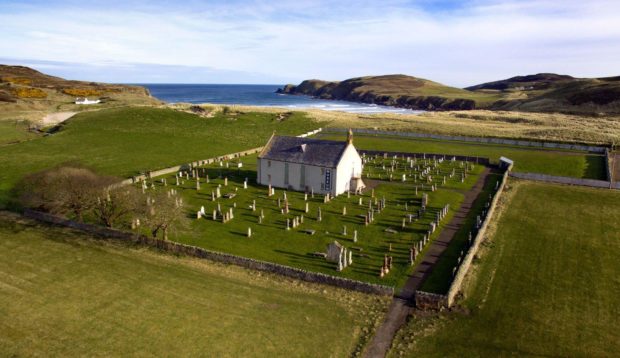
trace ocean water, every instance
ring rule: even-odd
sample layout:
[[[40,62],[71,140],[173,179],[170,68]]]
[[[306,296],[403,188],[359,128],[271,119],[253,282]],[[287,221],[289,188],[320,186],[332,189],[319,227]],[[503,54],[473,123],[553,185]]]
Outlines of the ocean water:
[[[196,104],[201,103],[228,104],[235,104],[257,106],[274,106],[295,109],[318,109],[328,111],[340,111],[364,114],[389,113],[416,114],[422,111],[417,111],[393,107],[344,101],[315,99],[309,96],[275,94],[280,85],[249,85],[207,84],[139,84],[149,89],[154,97],[169,103],[183,102]]]

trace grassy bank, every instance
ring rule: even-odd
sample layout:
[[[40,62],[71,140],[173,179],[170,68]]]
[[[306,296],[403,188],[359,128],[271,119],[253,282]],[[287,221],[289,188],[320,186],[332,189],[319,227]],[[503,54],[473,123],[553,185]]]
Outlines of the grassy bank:
[[[194,259],[173,257],[146,250],[96,242],[84,235],[65,230],[38,226],[30,222],[16,223],[14,217],[0,213],[0,294],[0,356],[77,356],[160,355],[165,351],[180,356],[212,355],[217,356],[348,356],[367,341],[376,324],[380,321],[387,303],[385,299],[322,286],[312,285],[237,268],[218,265]]]
[[[554,141],[581,142],[603,144],[618,143],[620,139],[620,116],[609,115],[601,116],[584,116],[553,113],[539,113],[508,111],[491,111],[483,110],[426,112],[418,115],[385,113],[372,115],[316,110],[304,110],[310,117],[320,121],[329,121],[328,127],[343,128],[357,128],[402,131],[438,134],[527,139]],[[277,108],[242,106],[233,106],[242,110],[269,113],[286,111],[286,108]],[[214,105],[207,107],[219,107]]]
[[[7,145],[36,138],[40,136],[32,132],[28,131],[28,126],[27,122],[23,121],[14,120],[12,121],[0,121],[0,146]]]
[[[475,266],[475,277],[469,286],[464,312],[440,315],[432,318],[413,317],[407,327],[400,332],[394,344],[392,356],[530,356],[618,356],[620,352],[620,325],[618,315],[620,284],[617,278],[620,274],[620,267],[617,258],[620,253],[620,193],[614,191],[510,181],[511,188],[502,203],[502,215],[484,246],[482,258]]]
[[[211,118],[203,118],[192,114],[166,109],[136,107],[95,111],[78,114],[63,125],[58,132],[49,136],[0,148],[0,165],[3,169],[0,173],[0,207],[6,206],[8,192],[21,177],[28,173],[66,162],[79,162],[105,174],[127,177],[148,170],[166,167],[264,145],[274,131],[283,134],[300,134],[321,126],[297,112],[281,121],[275,114],[263,113],[231,113],[224,115],[220,113]]]

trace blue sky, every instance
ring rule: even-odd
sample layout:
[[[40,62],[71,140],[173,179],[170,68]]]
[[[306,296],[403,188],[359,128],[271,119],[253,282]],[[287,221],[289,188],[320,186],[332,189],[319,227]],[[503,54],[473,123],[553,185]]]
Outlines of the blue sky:
[[[524,74],[552,72],[588,77],[620,75],[620,1],[479,0],[463,1],[432,0],[332,1],[315,0],[277,1],[255,0],[207,1],[44,1],[40,0],[22,1],[0,0],[0,63],[28,65],[47,73],[73,79],[114,82],[151,83],[296,83],[307,78],[338,80],[364,75],[403,73],[460,87]]]

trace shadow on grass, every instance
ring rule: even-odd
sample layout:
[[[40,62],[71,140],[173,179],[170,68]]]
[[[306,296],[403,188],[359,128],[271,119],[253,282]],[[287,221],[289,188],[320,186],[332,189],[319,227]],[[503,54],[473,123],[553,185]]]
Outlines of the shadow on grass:
[[[589,179],[607,180],[607,176],[605,166],[605,160],[606,160],[604,156],[596,155],[587,155],[586,158],[586,165],[583,173],[582,178]]]

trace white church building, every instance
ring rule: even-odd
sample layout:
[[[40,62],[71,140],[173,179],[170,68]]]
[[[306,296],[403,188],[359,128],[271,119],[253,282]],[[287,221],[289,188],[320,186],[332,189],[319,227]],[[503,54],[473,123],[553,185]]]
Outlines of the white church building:
[[[353,145],[352,131],[349,131],[348,140],[344,142],[295,137],[273,135],[258,156],[257,169],[257,183],[290,190],[328,194],[335,196],[349,191],[354,192],[360,191],[365,187],[361,178],[362,174],[362,159]]]

